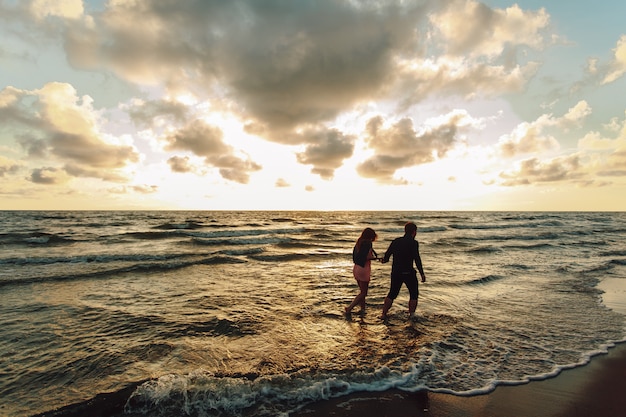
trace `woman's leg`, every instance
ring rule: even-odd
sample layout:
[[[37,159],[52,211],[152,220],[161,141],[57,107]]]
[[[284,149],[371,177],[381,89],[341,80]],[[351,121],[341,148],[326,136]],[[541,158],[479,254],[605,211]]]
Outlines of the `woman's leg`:
[[[361,309],[364,310],[365,308],[365,300],[368,292],[369,282],[357,280],[358,285],[360,291],[349,306],[345,310],[346,313],[351,313],[352,309],[357,305],[361,305]]]

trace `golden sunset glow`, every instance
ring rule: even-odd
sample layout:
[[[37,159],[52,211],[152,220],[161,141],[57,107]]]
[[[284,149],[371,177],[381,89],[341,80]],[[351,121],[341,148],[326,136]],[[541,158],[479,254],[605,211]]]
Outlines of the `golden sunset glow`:
[[[318,2],[195,2],[166,11],[156,0],[119,1],[1,1],[0,86],[0,209],[135,209],[488,210],[625,210],[626,202],[626,95],[626,62],[625,3],[448,0],[444,1]]]

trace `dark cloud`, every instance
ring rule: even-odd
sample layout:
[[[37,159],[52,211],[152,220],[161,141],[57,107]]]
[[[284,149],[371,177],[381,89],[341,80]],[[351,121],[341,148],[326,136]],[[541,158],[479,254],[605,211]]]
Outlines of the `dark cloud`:
[[[415,130],[412,119],[404,118],[388,128],[384,128],[384,120],[380,116],[370,119],[367,124],[368,146],[376,152],[374,156],[359,165],[357,169],[360,175],[367,178],[374,178],[382,182],[403,183],[405,181],[392,178],[398,169],[429,163],[444,156],[456,145],[457,124],[462,116],[451,114],[449,118],[438,125],[426,127],[419,132]]]
[[[102,13],[93,15],[91,20],[69,22],[65,42],[68,58],[78,68],[111,69],[124,78],[142,84],[162,84],[172,89],[184,87],[199,94],[232,100],[252,128],[264,132],[269,140],[280,141],[281,132],[306,124],[328,122],[358,103],[385,97],[405,98],[405,106],[421,100],[434,91],[463,95],[478,91],[518,91],[535,72],[536,65],[519,66],[510,49],[518,45],[540,48],[545,39],[542,33],[550,20],[545,11],[526,12],[515,6],[508,9],[492,9],[479,2],[450,0],[367,2],[350,2],[331,0],[309,0],[293,2],[278,0],[256,1],[189,0],[184,2],[164,2],[160,0],[140,0],[131,2],[110,2]],[[473,58],[454,64],[435,62],[417,68],[437,55],[433,52]]]
[[[249,173],[261,169],[260,165],[248,159],[244,159],[236,155],[234,149],[223,141],[223,132],[218,128],[208,124],[200,120],[195,120],[188,125],[166,136],[167,145],[165,149],[172,150],[188,151],[198,156],[205,157],[205,164],[218,168],[223,178],[240,183],[247,183],[249,180]],[[184,162],[180,158],[168,161],[173,170],[181,167],[180,162]]]
[[[169,158],[167,162],[170,166],[171,172],[184,173],[193,172],[194,168],[190,161],[189,157],[172,156],[174,157]]]
[[[103,13],[93,16],[93,25],[73,21],[66,33],[66,49],[71,63],[80,68],[111,68],[126,79],[142,83],[164,83],[171,88],[183,86],[199,88],[211,95],[217,90],[236,101],[246,118],[261,124],[272,132],[289,129],[304,123],[314,123],[331,120],[354,104],[380,94],[394,78],[394,59],[400,54],[419,54],[417,28],[430,12],[445,2],[394,2],[377,3],[324,0],[293,2],[274,0],[260,2],[255,0],[231,2],[199,0],[173,3],[151,0],[111,3]]]
[[[38,139],[30,134],[26,133],[16,135],[16,140],[22,147],[26,152],[28,156],[32,158],[41,159],[45,158],[49,156],[48,152],[49,148],[48,142],[46,140]]]
[[[188,116],[188,107],[185,105],[179,102],[164,100],[155,100],[151,101],[137,103],[128,109],[128,113],[135,124],[139,126],[152,127],[157,119],[163,119],[167,121],[172,120],[181,123],[185,122]]]
[[[48,141],[51,153],[64,160],[91,167],[109,169],[123,167],[130,162],[137,162],[139,158],[134,148],[127,146],[123,146],[113,145],[103,142],[99,138],[88,135],[72,134],[64,132],[54,132],[49,135]]]
[[[39,184],[48,185],[52,185],[64,183],[68,180],[63,170],[52,167],[45,167],[43,168],[39,168],[32,170],[29,180],[34,183]]]
[[[244,184],[248,183],[249,179],[249,173],[260,170],[262,166],[248,159],[245,160],[233,155],[222,155],[220,156],[212,156],[206,158],[207,163],[216,167],[219,168],[219,171],[223,178]]]
[[[323,129],[310,130],[304,134],[303,141],[311,144],[306,147],[305,151],[297,154],[297,159],[301,164],[313,165],[312,172],[319,175],[324,179],[328,180],[333,178],[335,169],[339,168],[342,164],[344,159],[348,158],[353,155],[355,138],[352,136],[347,136],[335,129],[327,130]]]
[[[393,177],[397,169],[409,165],[407,158],[401,157],[396,157],[384,155],[377,155],[361,163],[357,168],[357,172],[363,177],[376,179],[381,182],[397,184],[407,184],[408,182],[403,179],[395,179]]]
[[[127,177],[118,173],[117,171],[113,170],[100,169],[96,169],[90,168],[84,165],[74,164],[70,163],[65,165],[63,169],[68,174],[74,177],[89,178],[95,178],[110,182],[118,182],[120,183],[129,181]]]
[[[186,126],[166,136],[166,140],[168,144],[166,150],[180,150],[189,151],[199,156],[206,157],[212,157],[231,152],[232,148],[223,141],[223,131],[218,127],[210,125],[200,120],[194,120]]]

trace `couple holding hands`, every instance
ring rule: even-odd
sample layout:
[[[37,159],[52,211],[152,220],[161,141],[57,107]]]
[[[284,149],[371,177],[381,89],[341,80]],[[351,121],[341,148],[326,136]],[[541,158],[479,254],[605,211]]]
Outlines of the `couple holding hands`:
[[[353,250],[353,275],[357,282],[360,291],[349,306],[345,308],[345,314],[351,314],[353,308],[358,304],[364,312],[365,302],[371,276],[371,260],[376,259],[386,264],[393,256],[390,289],[384,301],[381,319],[386,320],[388,312],[404,283],[410,293],[409,308],[409,316],[414,319],[418,300],[418,288],[417,271],[413,268],[414,263],[421,276],[421,281],[425,283],[426,279],[419,252],[419,244],[416,238],[417,226],[412,222],[407,222],[404,227],[404,235],[393,240],[382,258],[379,258],[373,248],[373,243],[378,236],[372,228],[365,228],[358,239]]]

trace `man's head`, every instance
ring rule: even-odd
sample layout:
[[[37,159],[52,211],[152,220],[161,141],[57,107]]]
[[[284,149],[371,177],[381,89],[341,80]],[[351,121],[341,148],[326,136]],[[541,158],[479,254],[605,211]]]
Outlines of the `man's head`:
[[[411,222],[407,222],[404,227],[405,233],[407,235],[415,236],[416,235],[417,227],[415,223]]]

